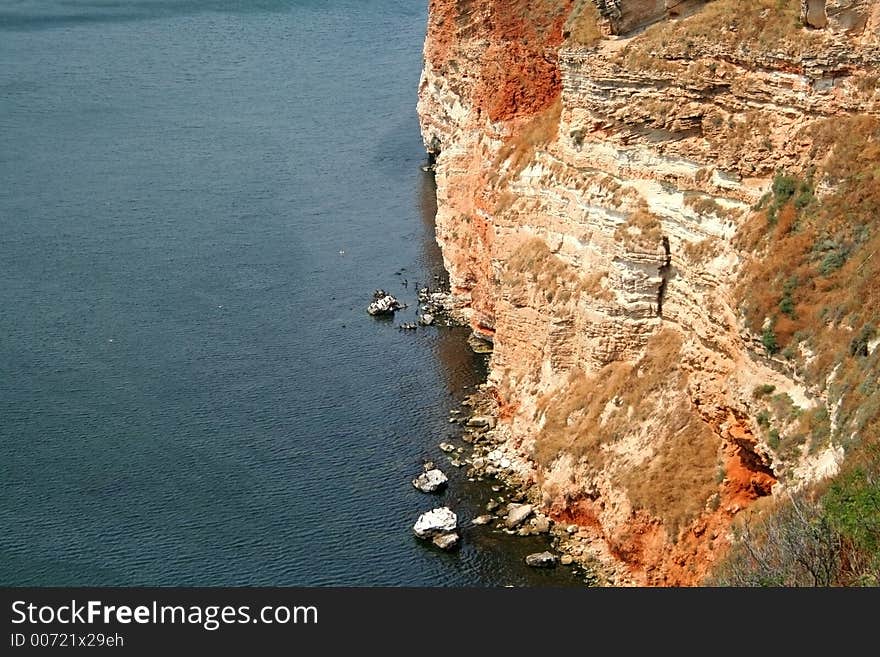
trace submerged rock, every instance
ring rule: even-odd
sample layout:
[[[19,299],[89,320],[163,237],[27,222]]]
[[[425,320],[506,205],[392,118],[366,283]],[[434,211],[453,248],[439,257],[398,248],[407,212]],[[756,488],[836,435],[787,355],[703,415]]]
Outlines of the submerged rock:
[[[479,526],[486,525],[492,522],[494,518],[491,515],[485,514],[477,517],[472,520],[472,524]]]
[[[455,451],[455,446],[449,443],[443,442],[439,444],[439,446],[440,450],[444,452],[449,453]]]
[[[525,562],[528,566],[538,568],[548,568],[555,567],[558,562],[558,557],[548,551],[546,551],[539,553],[534,553],[530,554],[525,557]]]
[[[419,324],[425,326],[429,326],[433,324],[435,319],[431,313],[426,312],[420,315],[418,320]]]
[[[451,550],[458,546],[460,540],[460,536],[454,532],[436,535],[432,540],[432,543],[439,548],[445,550]]]
[[[433,468],[424,472],[412,480],[413,486],[419,490],[426,493],[432,493],[437,492],[447,485],[448,479],[446,475],[439,469]]]

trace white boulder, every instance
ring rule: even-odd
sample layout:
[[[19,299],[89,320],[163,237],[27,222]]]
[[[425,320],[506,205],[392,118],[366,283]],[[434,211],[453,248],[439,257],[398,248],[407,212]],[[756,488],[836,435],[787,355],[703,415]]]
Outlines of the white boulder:
[[[426,493],[433,493],[438,491],[448,483],[448,478],[441,470],[434,468],[424,472],[412,480],[413,486],[419,490]]]
[[[457,528],[457,516],[452,510],[447,507],[439,507],[420,515],[413,527],[413,531],[417,537],[426,539],[431,538],[439,534],[449,533],[454,532]]]

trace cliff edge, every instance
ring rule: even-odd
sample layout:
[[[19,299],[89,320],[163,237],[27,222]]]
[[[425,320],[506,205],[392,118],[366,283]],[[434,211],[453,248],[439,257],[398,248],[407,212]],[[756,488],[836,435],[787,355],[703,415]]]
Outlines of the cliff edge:
[[[880,241],[874,228],[880,212],[880,3],[867,1],[687,0],[431,0],[418,108],[424,142],[434,164],[438,199],[437,234],[457,304],[479,338],[493,345],[488,383],[510,465],[507,476],[520,482],[555,520],[579,527],[565,548],[621,585],[693,585],[706,581],[728,556],[745,521],[808,490],[814,499],[856,466],[874,473],[869,455],[878,434],[877,281]]]

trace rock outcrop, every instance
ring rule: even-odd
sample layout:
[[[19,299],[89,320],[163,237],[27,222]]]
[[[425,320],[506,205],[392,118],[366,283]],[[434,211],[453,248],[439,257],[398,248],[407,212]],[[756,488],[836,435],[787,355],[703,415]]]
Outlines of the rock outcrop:
[[[839,400],[772,349],[743,308],[749,305],[741,283],[748,279],[756,248],[745,236],[780,171],[809,172],[822,146],[819,136],[837,117],[879,117],[880,4],[863,1],[658,2],[653,1],[431,0],[418,107],[425,146],[433,159],[438,195],[437,231],[457,310],[468,318],[476,338],[493,346],[488,384],[497,406],[497,433],[516,457],[508,470],[539,492],[533,501],[556,520],[591,532],[592,555],[618,573],[620,582],[667,585],[697,584],[728,548],[733,518],[759,499],[834,472],[842,455],[833,441],[783,454],[761,417],[769,402],[755,391],[762,384],[796,413],[832,413]],[[776,442],[792,421],[781,417]]]

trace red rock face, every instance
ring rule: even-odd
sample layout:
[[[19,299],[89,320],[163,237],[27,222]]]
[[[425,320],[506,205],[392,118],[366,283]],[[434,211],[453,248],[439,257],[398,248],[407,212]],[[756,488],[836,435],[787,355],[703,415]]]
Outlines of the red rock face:
[[[561,82],[556,59],[557,48],[562,41],[562,29],[573,1],[553,2],[549,0],[491,0],[484,2],[469,0],[432,0],[429,7],[430,19],[425,50],[426,61],[434,68],[443,69],[451,63],[462,59],[462,55],[478,41],[485,41],[485,49],[479,53],[479,68],[474,79],[469,81],[471,95],[470,104],[477,118],[486,117],[490,122],[509,121],[529,116],[546,108],[558,98],[561,90]]]
[[[482,86],[477,91],[478,107],[487,113],[490,122],[508,121],[529,116],[547,108],[558,98],[561,91],[561,80],[555,55],[562,40],[562,29],[572,2],[552,3],[519,0],[511,3],[500,1],[488,3],[495,18],[490,38],[491,43],[484,56],[484,63],[481,73]],[[542,4],[559,7],[550,16],[544,13]]]

